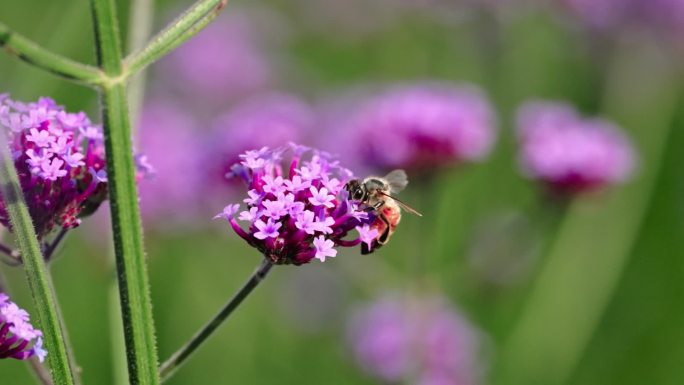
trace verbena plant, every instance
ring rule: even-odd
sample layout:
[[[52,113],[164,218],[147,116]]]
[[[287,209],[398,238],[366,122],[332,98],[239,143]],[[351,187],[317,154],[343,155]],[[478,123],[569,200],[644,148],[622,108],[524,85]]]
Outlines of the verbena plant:
[[[154,330],[136,183],[136,170],[131,139],[132,135],[127,86],[132,77],[173,50],[208,25],[226,6],[228,0],[200,0],[139,49],[124,57],[115,0],[92,0],[91,4],[98,63],[97,67],[76,62],[38,45],[0,23],[0,44],[10,54],[32,65],[68,80],[97,89],[100,95],[105,147],[113,232],[129,374],[131,384],[158,384],[160,380]],[[70,355],[54,293],[44,260],[43,252],[24,198],[15,166],[3,135],[2,140],[3,156],[0,174],[2,181],[2,192],[36,308],[38,320],[48,352],[47,359],[51,379],[56,384],[75,384],[79,382]],[[139,37],[150,24],[149,1],[135,1],[133,12],[138,12],[138,20],[132,24]],[[44,381],[51,381],[43,376]]]

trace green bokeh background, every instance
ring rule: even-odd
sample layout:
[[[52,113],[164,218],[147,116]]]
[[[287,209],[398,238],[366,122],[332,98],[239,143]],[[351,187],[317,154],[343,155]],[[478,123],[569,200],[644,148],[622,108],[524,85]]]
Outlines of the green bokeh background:
[[[594,49],[597,37],[583,35],[566,21],[535,11],[500,22],[483,12],[459,23],[437,23],[422,15],[408,16],[378,33],[350,40],[304,30],[292,39],[287,50],[300,70],[288,86],[308,97],[359,83],[433,79],[473,82],[487,90],[499,114],[500,136],[492,156],[485,163],[441,173],[432,184],[412,184],[404,197],[426,213],[424,218],[406,217],[392,243],[375,255],[365,257],[347,251],[324,265],[276,268],[270,278],[168,384],[377,384],[356,367],[344,339],[345,320],[357,302],[370,299],[388,289],[429,288],[443,291],[488,338],[482,360],[487,368],[486,383],[540,385],[591,384],[684,384],[684,305],[684,106],[677,54],[645,38],[618,38],[613,50]],[[519,176],[512,130],[515,108],[529,98],[567,99],[588,114],[605,116],[619,123],[633,138],[639,153],[639,167],[631,183],[563,205],[545,200],[533,184]],[[211,223],[172,233],[147,229],[146,239],[160,359],[167,357],[222,305],[259,262],[259,257],[220,223]],[[122,363],[111,332],[119,326],[111,312],[113,276],[109,233],[93,218],[67,240],[51,270],[84,384],[122,384],[115,368]],[[91,64],[94,60],[89,5],[85,0],[25,0],[0,3],[0,20],[54,51]],[[96,93],[53,77],[5,55],[0,55],[0,90],[22,101],[49,95],[72,110],[85,110],[96,117]],[[524,277],[508,285],[494,285],[466,259],[475,242],[486,242],[490,254],[502,259],[499,269],[514,268],[520,249],[536,248],[538,256]],[[1,266],[14,300],[27,309],[32,307],[22,270]],[[31,375],[24,362],[0,361],[0,384],[32,384]],[[513,212],[525,220],[476,238],[487,218],[499,218]],[[299,4],[276,0],[259,4],[278,10],[296,26]],[[158,0],[158,24],[185,3]],[[428,277],[416,283],[414,259],[421,260]],[[309,311],[323,318],[315,326],[305,321]]]

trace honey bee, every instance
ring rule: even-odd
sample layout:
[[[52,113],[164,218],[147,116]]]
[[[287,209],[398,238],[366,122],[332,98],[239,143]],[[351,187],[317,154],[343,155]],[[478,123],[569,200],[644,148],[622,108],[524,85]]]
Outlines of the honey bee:
[[[367,206],[367,209],[375,212],[376,218],[370,227],[377,230],[378,234],[371,248],[366,243],[362,243],[362,254],[369,254],[388,242],[396,227],[399,223],[401,219],[401,208],[412,214],[423,216],[419,212],[397,199],[394,195],[398,193],[404,189],[408,183],[407,175],[404,170],[398,169],[392,171],[383,177],[371,176],[367,177],[362,180],[354,179],[346,183],[345,188],[348,191],[350,199],[357,201]]]

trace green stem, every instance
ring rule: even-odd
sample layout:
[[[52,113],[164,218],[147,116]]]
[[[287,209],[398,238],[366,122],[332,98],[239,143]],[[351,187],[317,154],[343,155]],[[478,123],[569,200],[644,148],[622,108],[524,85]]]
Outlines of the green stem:
[[[0,23],[0,47],[4,48],[9,54],[37,67],[64,78],[78,82],[88,84],[95,84],[101,82],[103,77],[102,73],[98,68],[79,63],[50,51],[36,44],[30,40],[14,32],[4,24]]]
[[[51,260],[55,252],[66,236],[69,230],[70,229],[62,227],[58,233],[52,241],[52,242],[47,245],[44,251],[45,260],[48,262]]]
[[[53,385],[53,383],[49,373],[42,364],[38,361],[36,357],[32,357],[32,358],[28,360],[28,364],[31,368],[35,376],[40,382],[41,384],[46,385]]]
[[[130,384],[159,384],[157,372],[157,355],[155,343],[155,334],[142,234],[131,137],[131,131],[123,72],[119,31],[114,0],[91,0],[95,29],[98,63],[110,79],[109,83],[104,84],[101,91],[102,119],[104,128],[109,182],[109,194],[122,314],[124,327]]]
[[[128,74],[133,74],[138,72],[149,65],[155,62],[164,56],[199,32],[205,27],[224,9],[229,0],[200,0],[192,7],[154,37],[150,43],[143,49],[132,54],[126,58],[125,63],[126,70]]]
[[[261,264],[243,286],[211,320],[185,345],[164,362],[159,369],[162,382],[168,380],[173,374],[192,354],[232,313],[242,302],[258,285],[267,275],[273,265],[268,258],[264,258]]]
[[[12,224],[12,230],[17,239],[21,252],[24,265],[24,269],[37,313],[39,324],[42,331],[45,344],[49,352],[47,359],[56,385],[74,385],[74,378],[71,367],[53,288],[41,251],[30,215],[24,199],[17,173],[4,135],[0,135],[0,190]]]

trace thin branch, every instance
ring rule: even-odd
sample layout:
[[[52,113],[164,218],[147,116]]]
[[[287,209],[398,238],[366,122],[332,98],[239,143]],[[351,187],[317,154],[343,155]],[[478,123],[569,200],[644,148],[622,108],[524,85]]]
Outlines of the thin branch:
[[[48,371],[46,369],[37,359],[36,357],[33,357],[28,360],[28,364],[31,368],[36,378],[44,385],[53,385],[53,382]]]
[[[10,266],[16,267],[22,264],[20,251],[11,248],[1,243],[0,244],[0,258],[2,262]]]
[[[232,313],[242,302],[258,285],[267,275],[273,266],[272,262],[268,258],[264,258],[261,264],[243,286],[209,322],[185,345],[160,366],[160,375],[163,382],[169,379],[173,374],[192,354]]]
[[[154,37],[152,41],[143,49],[130,55],[125,59],[124,64],[126,71],[128,75],[137,73],[149,65],[157,61],[164,56],[205,28],[227,5],[228,0],[200,0],[192,7]]]
[[[57,235],[52,242],[48,244],[44,251],[45,260],[48,262],[52,259],[53,255],[57,248],[61,243],[64,239],[69,230],[70,229],[62,227]]]
[[[55,53],[44,48],[11,30],[9,27],[0,22],[0,47],[13,56],[32,65],[66,79],[81,83],[92,85],[101,83],[103,79],[103,73],[98,68],[83,64]]]
[[[42,330],[45,344],[50,353],[47,358],[55,382],[61,385],[74,385],[73,364],[69,356],[62,321],[59,314],[54,289],[44,261],[29,211],[23,196],[18,176],[4,135],[0,135],[0,188],[12,225],[13,231],[21,251],[24,269],[38,317],[39,325]]]

